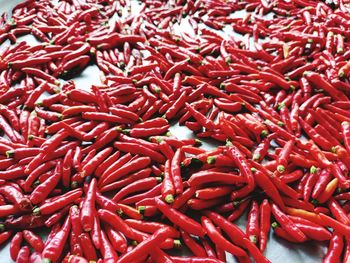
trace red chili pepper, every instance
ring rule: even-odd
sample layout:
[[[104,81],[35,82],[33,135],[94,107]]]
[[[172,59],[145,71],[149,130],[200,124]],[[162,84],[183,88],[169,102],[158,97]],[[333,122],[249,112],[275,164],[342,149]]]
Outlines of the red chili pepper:
[[[291,220],[306,234],[308,238],[320,241],[329,240],[333,237],[332,236],[330,232],[325,228],[318,225],[308,220],[298,217],[296,217],[290,216]]]
[[[23,246],[19,251],[16,260],[17,263],[25,263],[29,262],[30,252],[29,247],[27,246]]]
[[[95,206],[95,202],[97,187],[97,182],[95,178],[93,178],[90,183],[87,191],[86,196],[81,206],[81,212],[80,216],[81,224],[82,227],[85,232],[90,232],[93,227],[94,222]]]
[[[116,214],[113,213],[107,210],[101,209],[99,209],[98,212],[100,219],[112,226],[115,230],[117,230],[121,232],[127,237],[131,239],[135,240],[135,234],[131,228]]]
[[[197,190],[195,194],[197,199],[198,198],[201,199],[208,200],[223,196],[230,194],[233,189],[232,187],[228,186],[219,186],[217,187],[212,187],[204,188]]]
[[[161,178],[157,177],[150,177],[144,179],[138,180],[128,185],[123,188],[118,192],[116,194],[112,199],[114,202],[118,202],[121,199],[127,195],[131,194],[135,192],[143,191],[148,190],[154,187],[160,182]]]
[[[148,156],[153,160],[159,163],[163,163],[165,162],[165,158],[159,153],[151,149],[139,144],[133,143],[119,142],[115,142],[114,145],[117,149],[121,151],[126,152],[133,154],[137,154],[145,156]]]
[[[206,257],[207,255],[207,254],[203,247],[196,242],[190,235],[182,230],[180,230],[181,234],[181,236],[186,246],[190,249],[193,254],[194,255],[198,257]]]
[[[162,198],[166,203],[173,203],[174,201],[174,196],[175,192],[174,181],[171,173],[171,169],[169,160],[168,159],[165,163],[164,172],[164,177],[161,190]]]
[[[288,164],[288,158],[290,154],[292,151],[293,145],[294,147],[295,140],[290,140],[285,144],[283,148],[279,154],[278,159],[278,163],[277,170],[281,173],[283,173]]]
[[[249,239],[245,238],[244,237],[243,242],[252,256],[256,262],[272,262],[265,258],[265,257],[260,251]]]
[[[251,242],[256,244],[258,242],[260,234],[259,221],[259,207],[257,202],[253,201],[251,205],[251,208],[248,214],[247,224],[246,227],[246,233],[250,241]]]
[[[267,199],[264,199],[261,205],[260,206],[260,235],[259,247],[261,252],[263,253],[266,248],[268,236],[269,236],[270,226],[271,211],[271,207]]]
[[[272,204],[271,209],[272,207],[272,212],[277,221],[278,221],[286,232],[293,238],[298,241],[302,242],[306,240],[306,237],[304,233],[289,219],[288,218],[275,204]]]
[[[202,216],[201,221],[203,226],[206,230],[209,237],[213,242],[224,249],[224,250],[229,252],[234,255],[240,256],[244,256],[247,254],[242,249],[234,245],[224,238],[220,233],[215,227],[211,220],[206,217]]]
[[[207,183],[216,182],[224,183],[229,184],[238,184],[246,182],[246,179],[241,176],[229,173],[218,172],[212,171],[202,171],[192,174],[192,175],[188,181],[191,187],[192,186],[196,186]]]
[[[265,174],[265,173],[255,169],[254,176],[255,180],[258,186],[263,189],[268,196],[277,204],[283,209],[284,207],[284,203],[278,191],[278,188],[276,188],[275,183],[270,179],[268,175]]]
[[[330,262],[335,262],[339,261],[343,250],[344,245],[343,236],[335,233],[332,238],[326,255],[323,259],[323,262],[332,263]]]
[[[230,158],[232,158],[234,162],[238,167],[240,171],[245,179],[247,183],[247,187],[246,191],[249,193],[253,190],[255,186],[254,177],[253,175],[249,164],[244,156],[237,147],[233,146],[231,146],[228,150],[227,152]],[[240,192],[238,191],[230,196],[232,197],[230,198],[235,199],[241,197],[242,193],[245,193],[242,191]]]
[[[203,237],[205,233],[201,225],[192,219],[165,204],[164,202],[157,198],[155,200],[157,208],[172,222],[180,227],[188,233],[196,235]]]
[[[18,255],[21,248],[21,244],[23,240],[23,233],[21,232],[17,232],[13,237],[11,241],[10,248],[10,255],[12,260],[15,261],[16,261]]]
[[[24,176],[25,167],[21,166],[17,167],[9,167],[11,168],[4,171],[0,171],[0,179],[3,180],[12,180],[20,178],[23,178]]]
[[[36,216],[38,214],[45,215],[49,215],[63,208],[67,205],[74,202],[74,201],[82,195],[82,190],[78,189],[77,189],[66,193],[60,196],[56,199],[49,203],[45,203],[34,209],[33,212]]]
[[[104,231],[101,231],[101,241],[102,239],[101,251],[102,257],[103,255],[104,262],[109,262],[109,261],[113,262],[117,262],[118,260],[118,256],[111,245]]]
[[[96,261],[97,259],[97,257],[95,249],[89,236],[87,233],[81,233],[78,238],[79,241],[81,245],[83,251],[84,257],[88,260],[92,261]]]
[[[91,145],[83,149],[82,152],[84,154],[88,153],[91,149],[95,149],[97,150],[103,147],[112,141],[117,137],[119,133],[119,129],[113,128],[110,129],[104,132],[96,138],[95,142]]]
[[[106,176],[102,175],[99,181],[99,186],[103,186],[122,177],[123,176],[137,171],[145,168],[149,165],[151,161],[149,157],[139,157],[127,163],[111,173],[112,174],[106,174]]]
[[[30,207],[32,206],[30,200],[18,189],[9,184],[5,184],[0,186],[0,194],[1,194],[9,201],[15,205],[22,211],[27,211],[32,208]]]
[[[11,236],[12,235],[12,231],[6,231],[1,233],[0,234],[0,244],[4,244]]]
[[[332,227],[334,230],[340,233],[341,233],[347,237],[348,237],[350,232],[350,228],[346,225],[326,215],[322,213],[319,214],[319,215],[322,221],[323,225]]]
[[[61,228],[45,246],[45,247],[42,253],[43,258],[45,258],[53,261],[56,262],[59,258],[65,244],[68,238],[69,233],[71,228],[71,222],[69,217],[67,217],[63,224]]]
[[[15,129],[13,129],[5,119],[6,118],[2,118],[4,117],[0,115],[0,127],[10,139],[13,142],[21,142],[22,140],[22,138]]]
[[[106,225],[105,230],[110,241],[112,246],[113,246],[114,250],[116,250],[122,253],[125,253],[127,249],[127,245],[125,237],[124,237],[116,231],[111,228],[112,227],[107,226]]]
[[[41,238],[32,232],[33,231],[28,230],[24,230],[23,233],[24,240],[33,248],[38,252],[42,252],[44,248],[44,243]]]
[[[338,178],[334,178],[328,183],[324,190],[317,199],[320,203],[323,203],[327,201],[333,194],[338,186],[339,180]]]
[[[141,257],[146,254],[148,254],[150,250],[154,249],[158,244],[162,243],[168,236],[169,229],[167,228],[164,228],[157,230],[153,235],[143,241],[137,246],[132,250],[123,255],[120,259],[120,262],[129,262],[133,260],[135,260]]]
[[[53,84],[58,85],[60,83],[57,79],[46,73],[38,69],[29,67],[24,67],[26,68],[21,68],[21,71],[25,72],[26,74],[30,74],[43,79]]]
[[[340,222],[347,225],[350,223],[350,219],[348,218],[347,214],[342,208],[339,203],[332,198],[328,201],[328,206],[333,216]]]
[[[174,184],[176,194],[181,194],[183,191],[183,184],[181,174],[180,163],[182,158],[182,154],[181,149],[177,149],[177,150],[171,161],[170,172],[172,175],[172,177]]]
[[[34,190],[29,197],[30,202],[35,205],[40,203],[45,200],[52,190],[56,187],[59,182],[61,178],[61,163],[59,162],[56,166],[55,170],[52,176],[51,176],[41,184],[37,187]]]

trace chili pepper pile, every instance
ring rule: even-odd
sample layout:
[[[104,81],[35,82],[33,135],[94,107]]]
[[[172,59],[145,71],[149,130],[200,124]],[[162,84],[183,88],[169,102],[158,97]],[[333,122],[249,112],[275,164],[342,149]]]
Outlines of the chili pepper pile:
[[[45,1],[28,0],[14,7],[10,18],[4,13],[0,19],[0,100],[0,180],[0,244],[10,241],[10,257],[18,262],[226,262],[225,251],[235,256],[238,262],[270,262],[264,255],[272,227],[274,235],[293,243],[301,243],[311,240],[328,243],[329,247],[323,262],[348,262],[350,258],[350,108],[350,49],[350,5],[345,1],[316,1],[306,0],[284,1],[147,0],[135,5],[136,1],[87,0]],[[90,65],[98,65],[101,84],[78,89],[72,79]],[[168,132],[173,124],[183,125],[193,132],[193,139],[180,139]],[[201,149],[199,139],[214,142],[219,146],[211,150]],[[174,257],[172,251],[185,246],[191,255]],[[39,42],[35,45],[19,40],[22,35],[31,35]],[[242,216],[247,216],[245,232],[234,222]],[[43,241],[38,233],[41,228],[49,228],[49,234]],[[243,10],[245,14],[240,18],[237,12]]]

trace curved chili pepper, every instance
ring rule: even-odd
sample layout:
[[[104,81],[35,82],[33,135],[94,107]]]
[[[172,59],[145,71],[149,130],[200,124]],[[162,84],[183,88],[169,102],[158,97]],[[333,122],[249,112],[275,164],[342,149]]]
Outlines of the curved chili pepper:
[[[95,249],[89,236],[87,233],[81,233],[78,238],[82,248],[84,256],[87,260],[96,261],[97,259],[97,257]]]
[[[254,176],[255,179],[258,186],[261,187],[270,198],[283,209],[285,207],[284,204],[284,203],[274,183],[265,173],[255,169]]]
[[[156,197],[155,202],[157,207],[170,221],[179,226],[188,233],[196,235],[203,237],[205,233],[201,225],[192,219],[165,204],[164,202],[157,198]]]
[[[181,171],[180,166],[182,155],[181,149],[177,149],[171,161],[170,170],[171,175],[172,173],[172,177],[175,189],[176,194],[181,194],[183,191],[183,184],[181,175]]]
[[[118,261],[118,257],[117,253],[113,250],[113,248],[108,240],[108,239],[104,231],[101,231],[101,239],[102,241],[101,252],[103,256],[104,262],[109,262],[109,261],[113,262],[117,262]]]
[[[89,162],[84,165],[82,165],[81,172],[82,176],[85,177],[90,176],[99,164],[103,162],[110,154],[112,152],[112,148],[110,147],[108,147],[101,151],[89,161]]]
[[[61,178],[61,163],[59,162],[56,167],[54,172],[52,176],[51,176],[41,184],[37,187],[34,190],[29,197],[29,201],[30,200],[32,204],[38,204],[45,200],[46,198],[57,185]]]
[[[81,211],[80,215],[81,225],[84,231],[87,232],[91,231],[93,227],[94,222],[95,206],[95,202],[97,187],[97,182],[95,178],[93,178],[89,185],[85,198],[81,205]]]
[[[290,154],[292,151],[293,145],[294,147],[295,140],[289,140],[284,146],[280,153],[279,152],[278,161],[277,170],[281,173],[283,173],[285,171],[285,167],[287,167],[288,162],[288,158]]]
[[[99,209],[98,212],[99,218],[110,225],[115,229],[121,232],[127,237],[131,239],[135,240],[135,235],[133,231],[118,215],[111,212],[107,210],[101,209]]]
[[[127,249],[127,246],[126,239],[118,232],[112,229],[111,227],[107,226],[106,226],[105,230],[108,237],[110,241],[112,246],[113,246],[114,250],[118,251],[122,253],[125,253]]]
[[[267,242],[268,237],[270,229],[271,207],[267,199],[264,199],[260,206],[260,233],[259,248],[262,253],[263,253],[266,248]]]
[[[284,230],[296,240],[302,242],[306,240],[306,236],[305,235],[289,218],[274,204],[272,204],[271,209],[272,207],[272,212],[277,221],[280,223]]]
[[[254,200],[251,204],[251,208],[249,212],[248,211],[248,216],[246,228],[246,233],[250,241],[251,242],[256,244],[258,241],[260,237],[260,233],[259,214],[259,207],[257,202],[255,201]]]
[[[118,169],[124,165],[132,159],[132,155],[129,153],[126,154],[119,158],[104,171],[100,177],[100,180],[104,180],[103,179],[108,177],[112,172]]]
[[[44,243],[41,238],[33,233],[32,231],[28,230],[24,230],[23,233],[23,237],[26,242],[33,248],[38,252],[42,252],[44,248]]]
[[[69,217],[68,216],[61,228],[50,241],[46,244],[44,249],[42,253],[43,258],[54,261],[55,263],[59,258],[61,253],[66,242],[67,241],[71,226],[71,222]]]
[[[295,224],[306,234],[308,238],[320,241],[329,240],[330,240],[332,236],[330,232],[324,228],[307,220],[297,217],[290,217]]]
[[[195,194],[196,196],[196,198],[208,200],[223,196],[230,194],[233,189],[232,187],[228,186],[220,186],[218,187],[214,187],[204,188],[197,190]]]
[[[130,184],[123,188],[118,192],[116,194],[112,199],[114,202],[117,202],[124,197],[132,193],[141,191],[148,190],[154,187],[160,182],[160,178],[154,177],[150,177],[144,179],[138,180]]]
[[[230,146],[227,152],[230,158],[232,158],[234,162],[239,168],[240,171],[245,179],[247,183],[247,187],[246,191],[249,192],[253,190],[255,186],[255,182],[254,177],[249,164],[245,157],[244,156],[239,149],[235,146]],[[231,195],[231,198],[234,199],[241,197],[242,193],[237,191],[237,192]]]
[[[143,155],[144,156],[148,156],[153,160],[159,163],[163,163],[165,162],[165,158],[159,153],[142,145],[134,143],[119,142],[115,142],[114,145],[117,149],[121,151],[130,153],[135,154]]]
[[[28,246],[23,246],[19,251],[16,260],[17,263],[27,263],[29,260],[30,255],[30,251]]]
[[[211,221],[211,220],[203,216],[201,220],[203,226],[206,230],[209,237],[213,242],[224,249],[224,250],[229,252],[234,255],[240,256],[244,256],[247,254],[242,249],[234,245],[227,240],[220,234]]]
[[[273,229],[275,234],[281,238],[282,238],[290,242],[295,243],[302,243],[302,241],[299,241],[292,237],[293,236],[288,235],[288,232],[283,229],[283,228],[279,226],[277,222],[275,222],[271,224],[271,225]]]
[[[171,172],[170,162],[168,159],[165,163],[164,172],[164,178],[162,184],[161,192],[163,200],[167,202],[168,203],[173,203],[174,201],[174,196],[175,192],[174,181]]]
[[[21,232],[17,232],[13,237],[10,244],[10,255],[13,261],[16,261],[18,255],[21,248],[21,244],[23,239],[23,233]]]
[[[115,182],[102,187],[100,189],[101,192],[105,192],[113,190],[118,189],[131,183],[137,180],[149,177],[151,170],[150,168],[146,168],[146,169],[141,170],[123,179],[119,180]]]
[[[34,209],[33,212],[36,215],[40,214],[43,215],[49,215],[63,208],[67,205],[74,202],[74,201],[82,195],[82,190],[80,189],[76,189],[78,190],[73,190],[62,195],[56,198],[56,199],[49,203],[45,203]]]
[[[194,255],[198,257],[206,257],[207,255],[207,254],[203,247],[197,243],[197,242],[192,239],[190,235],[182,230],[180,230],[182,238],[186,246],[190,249],[193,254]]]
[[[334,178],[328,183],[324,190],[319,196],[317,199],[320,203],[323,203],[327,201],[333,194],[338,186],[339,180],[338,178]]]
[[[339,261],[343,250],[344,245],[343,236],[339,234],[333,234],[333,236],[330,242],[330,244],[326,255],[323,259],[323,262],[332,263],[330,262],[335,262]]]
[[[158,230],[153,234],[153,235],[143,241],[137,246],[132,250],[128,252],[121,257],[119,262],[129,262],[133,260],[135,260],[143,256],[143,255],[148,254],[150,250],[154,248],[168,237],[169,228],[162,228]]]
[[[8,200],[12,203],[16,205],[21,211],[26,211],[31,208],[31,201],[18,189],[9,184],[5,184],[5,185],[0,186],[0,193]]]
[[[140,157],[133,160],[132,160],[111,173],[105,177],[102,175],[99,181],[99,186],[102,186],[114,181],[127,174],[143,169],[149,165],[151,161],[149,157]]]
[[[11,236],[12,235],[12,231],[6,231],[1,233],[0,234],[0,244],[4,244]]]

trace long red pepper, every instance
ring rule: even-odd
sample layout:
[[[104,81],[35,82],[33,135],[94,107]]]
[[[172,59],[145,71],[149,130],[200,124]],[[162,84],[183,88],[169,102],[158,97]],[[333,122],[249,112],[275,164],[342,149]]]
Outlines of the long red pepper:
[[[18,255],[21,247],[21,245],[23,238],[23,233],[21,232],[19,232],[12,238],[10,246],[10,255],[13,261],[16,261]]]
[[[248,237],[251,242],[256,244],[258,241],[260,237],[260,229],[259,218],[260,220],[259,211],[259,206],[257,202],[255,201],[254,200],[251,204],[251,208],[248,214],[248,216],[246,228],[246,233]]]
[[[34,190],[29,197],[30,201],[31,199],[32,204],[38,204],[42,202],[50,193],[56,186],[61,178],[61,163],[58,163],[55,170],[53,175],[51,176],[45,181],[37,187]]]
[[[109,224],[115,229],[121,232],[127,237],[132,239],[135,240],[135,234],[131,228],[116,214],[113,213],[107,210],[101,209],[99,209],[98,212],[100,219]]]
[[[201,257],[205,257],[207,256],[206,252],[202,246],[198,244],[195,240],[193,240],[191,236],[187,233],[182,230],[181,231],[181,236],[185,244],[191,251],[195,256]]]
[[[175,153],[171,161],[170,170],[171,175],[172,173],[172,177],[175,189],[176,194],[181,194],[183,191],[183,184],[181,174],[180,161],[181,163],[182,152],[180,148],[175,152]]]
[[[75,190],[73,190],[64,194],[60,196],[56,199],[49,203],[45,203],[34,209],[33,212],[34,214],[49,215],[60,209],[64,208],[67,205],[74,202],[74,201],[82,195],[82,191],[79,189]]]
[[[174,196],[175,192],[174,181],[171,175],[173,175],[171,173],[170,160],[166,161],[164,169],[164,179],[163,179],[161,191],[163,200],[167,202],[168,203],[173,203],[174,201]]]
[[[45,247],[42,253],[43,258],[44,258],[54,261],[52,262],[57,262],[62,252],[64,246],[67,240],[71,226],[71,222],[69,216],[65,221],[62,227],[55,235]]]
[[[301,242],[306,240],[306,237],[304,233],[289,219],[288,218],[275,204],[272,204],[271,209],[272,207],[272,212],[277,221],[279,222],[285,231],[298,241],[300,241]]]
[[[206,230],[208,235],[212,241],[225,250],[236,256],[244,256],[247,254],[242,249],[234,245],[228,241],[220,234],[211,221],[211,220],[203,216],[201,220],[203,226]]]
[[[149,250],[154,248],[168,237],[168,233],[169,229],[167,228],[163,228],[158,230],[153,234],[153,235],[146,239],[142,242],[136,247],[132,250],[120,258],[119,262],[129,262],[138,258],[145,254],[146,254],[150,253],[148,252]]]
[[[23,237],[26,242],[33,248],[38,252],[42,252],[44,248],[44,243],[41,238],[32,232],[33,231],[28,230],[24,230],[23,233]]]
[[[101,238],[102,242],[101,247],[101,251],[103,258],[104,262],[116,262],[118,261],[118,257],[117,253],[113,250],[113,248],[108,239],[104,231],[101,231]]]
[[[330,262],[335,262],[339,261],[341,254],[343,250],[344,243],[343,236],[335,233],[332,238],[326,255],[323,260],[323,262],[332,263]]]
[[[247,183],[247,187],[246,191],[250,192],[254,189],[255,185],[255,182],[254,177],[249,164],[244,156],[238,148],[234,146],[230,146],[227,152],[230,158],[232,158],[234,162],[239,168],[241,172]],[[242,192],[236,191],[238,192],[230,196],[233,199],[239,198]]]
[[[82,201],[80,217],[82,229],[86,232],[90,232],[93,227],[94,221],[94,216],[96,208],[95,207],[95,203],[97,187],[97,182],[96,178],[93,178],[89,185],[88,189],[87,190],[86,196],[83,202]]]
[[[162,201],[160,199],[156,198],[155,200],[157,208],[172,222],[180,227],[188,233],[196,235],[203,237],[205,233],[204,229],[201,226],[201,225],[192,219],[172,208],[167,205]]]

